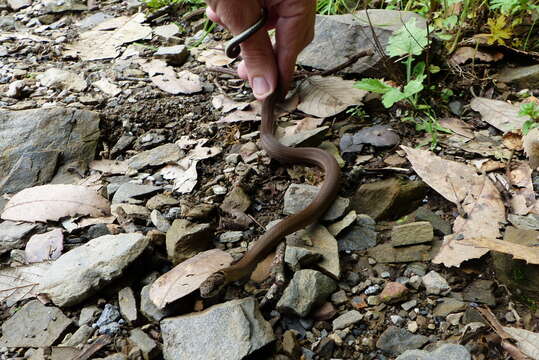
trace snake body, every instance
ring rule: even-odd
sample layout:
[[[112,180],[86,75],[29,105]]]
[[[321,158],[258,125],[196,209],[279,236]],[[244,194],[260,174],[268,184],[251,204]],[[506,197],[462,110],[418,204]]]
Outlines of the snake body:
[[[201,296],[206,298],[215,296],[228,283],[248,277],[259,263],[283,240],[285,236],[301,229],[317,221],[331,205],[336,197],[340,186],[341,172],[335,158],[324,150],[317,148],[292,148],[281,144],[274,135],[273,131],[275,115],[275,106],[281,92],[277,91],[264,100],[262,108],[261,139],[262,148],[268,153],[270,157],[284,163],[305,163],[318,166],[325,171],[325,179],[315,199],[304,209],[300,212],[287,217],[277,224],[266,231],[254,244],[240,260],[229,266],[214,273],[202,283],[200,290]]]

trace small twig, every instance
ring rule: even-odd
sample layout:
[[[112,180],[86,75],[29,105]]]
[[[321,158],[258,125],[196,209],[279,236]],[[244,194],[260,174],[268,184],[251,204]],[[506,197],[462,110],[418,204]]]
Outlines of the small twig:
[[[356,62],[361,58],[367,56],[372,56],[374,52],[372,49],[364,49],[359,52],[343,63],[333,68],[327,70],[321,71],[312,72],[306,71],[300,71],[295,73],[293,77],[308,76],[312,76],[316,75],[319,76],[327,76],[338,72],[350,66]]]
[[[252,215],[248,214],[246,214],[250,219],[264,231],[266,230],[264,226],[257,221]]]
[[[87,347],[80,353],[71,358],[71,360],[87,360],[92,358],[94,354],[107,345],[111,342],[111,338],[110,337],[106,335],[101,335],[103,336],[98,337],[96,341]]]
[[[183,21],[187,21],[194,17],[201,15],[203,15],[205,12],[206,8],[200,8],[187,13],[180,19]]]
[[[215,66],[208,66],[207,69],[208,71],[230,75],[235,77],[239,77],[238,74],[236,70],[223,67]]]

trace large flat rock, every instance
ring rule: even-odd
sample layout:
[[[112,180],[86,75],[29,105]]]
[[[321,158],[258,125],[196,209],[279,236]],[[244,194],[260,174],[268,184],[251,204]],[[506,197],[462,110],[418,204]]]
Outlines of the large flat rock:
[[[129,233],[131,234],[106,235],[96,238],[81,246],[66,253],[56,260],[44,276],[40,288],[40,292],[46,293],[57,306],[69,306],[77,304],[91,295],[111,281],[121,275],[123,269],[139,256],[149,243],[149,239],[139,233]]]

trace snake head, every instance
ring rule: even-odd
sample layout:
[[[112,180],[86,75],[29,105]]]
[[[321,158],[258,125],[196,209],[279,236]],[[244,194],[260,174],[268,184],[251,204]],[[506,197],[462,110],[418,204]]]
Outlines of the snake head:
[[[202,298],[210,298],[214,297],[219,294],[226,284],[226,280],[224,272],[219,271],[212,274],[201,284],[199,288],[200,292]]]

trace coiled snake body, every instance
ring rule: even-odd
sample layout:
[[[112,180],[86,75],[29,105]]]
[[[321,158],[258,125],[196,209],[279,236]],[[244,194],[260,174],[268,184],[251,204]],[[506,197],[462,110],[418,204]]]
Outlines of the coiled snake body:
[[[337,195],[340,185],[341,172],[335,158],[324,150],[317,148],[293,148],[282,145],[273,134],[275,115],[275,106],[280,97],[280,88],[263,101],[260,137],[262,147],[272,158],[285,163],[306,163],[318,166],[325,171],[325,179],[315,199],[302,211],[287,217],[264,233],[239,261],[214,273],[204,281],[200,287],[201,296],[205,298],[216,296],[223,287],[231,282],[248,277],[259,263],[272,251],[276,248],[279,243],[285,236],[301,229],[317,221],[332,204]],[[238,44],[255,31],[259,29],[265,20],[265,13],[263,13],[262,20],[233,39],[227,47],[227,53],[239,54]]]

